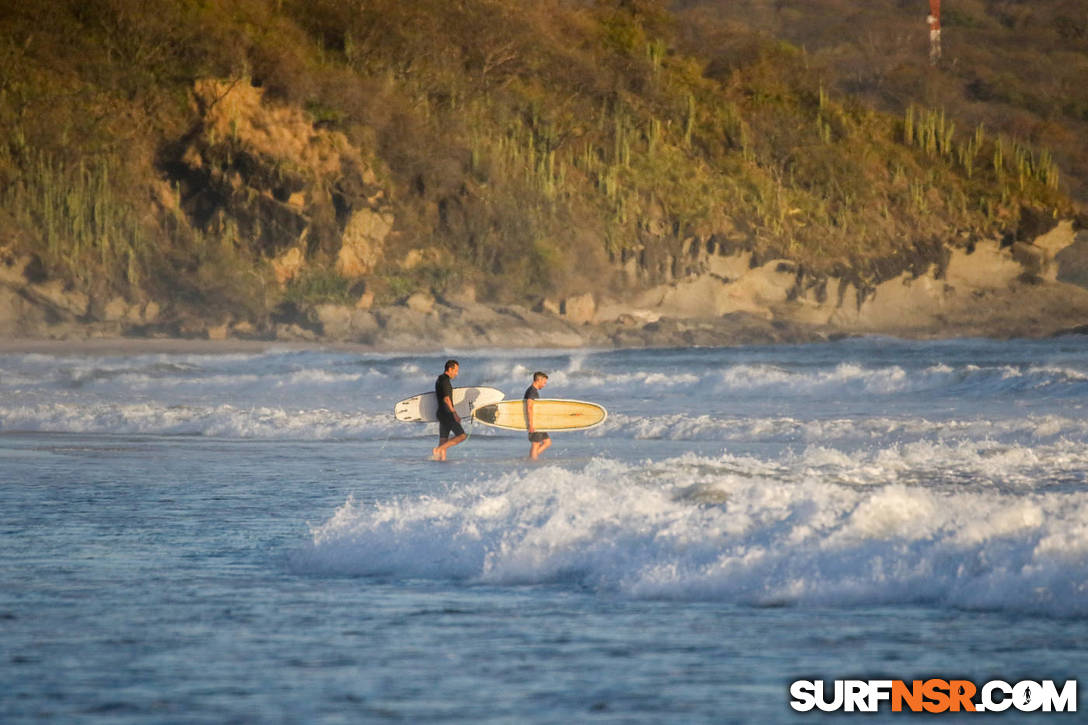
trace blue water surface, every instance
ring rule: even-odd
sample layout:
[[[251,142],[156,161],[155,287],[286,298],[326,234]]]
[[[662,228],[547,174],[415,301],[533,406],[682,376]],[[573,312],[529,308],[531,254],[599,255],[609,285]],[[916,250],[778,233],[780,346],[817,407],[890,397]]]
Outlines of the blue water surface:
[[[221,354],[3,354],[0,365],[0,722],[230,722],[715,723],[827,721],[827,716],[790,710],[789,683],[797,679],[1075,679],[1088,669],[1088,341],[1065,338],[1037,342],[848,340],[824,345],[628,351],[453,351],[440,355],[387,355],[316,348]],[[461,384],[493,385],[518,398],[536,368],[551,373],[545,396],[598,401],[611,413],[599,429],[559,435],[540,463],[529,463],[524,437],[477,425],[444,465],[428,460],[436,426],[393,421],[395,401],[429,389],[447,354],[462,360]]]

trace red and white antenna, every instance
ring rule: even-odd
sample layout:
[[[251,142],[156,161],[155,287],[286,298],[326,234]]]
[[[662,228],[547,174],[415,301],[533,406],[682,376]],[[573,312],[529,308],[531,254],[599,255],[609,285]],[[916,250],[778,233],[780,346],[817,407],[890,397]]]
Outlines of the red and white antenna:
[[[929,28],[930,48],[930,52],[929,56],[931,65],[936,65],[941,57],[941,36],[940,13],[940,0],[930,0],[930,13],[927,19]]]

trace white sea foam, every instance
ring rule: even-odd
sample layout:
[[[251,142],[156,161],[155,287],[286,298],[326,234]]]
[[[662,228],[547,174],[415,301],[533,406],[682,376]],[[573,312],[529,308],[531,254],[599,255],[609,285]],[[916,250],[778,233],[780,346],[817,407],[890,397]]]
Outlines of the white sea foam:
[[[969,608],[1041,611],[1060,616],[1085,616],[1088,604],[1088,494],[1039,491],[1024,495],[973,488],[955,491],[913,482],[843,484],[842,476],[859,468],[850,457],[815,449],[789,461],[685,456],[656,463],[627,464],[597,459],[577,471],[544,467],[450,488],[442,494],[367,505],[348,500],[329,520],[312,528],[312,543],[293,557],[292,567],[302,573],[467,579],[502,585],[568,582],[637,598],[706,599],[756,605],[832,605],[922,603]]]
[[[540,351],[488,353],[484,359],[467,361],[462,385],[492,385],[517,398],[537,368],[547,368],[555,396],[591,399],[635,396],[677,409],[697,407],[711,400],[738,402],[782,401],[785,406],[809,399],[824,401],[858,400],[867,402],[913,395],[981,400],[1020,395],[1059,397],[1083,395],[1088,381],[1088,369],[1068,362],[1028,364],[938,362],[919,367],[871,362],[840,362],[812,364],[791,355],[776,363],[741,361],[723,352],[721,366],[691,365],[691,361],[632,357],[631,365],[615,356],[584,352],[543,355]],[[7,395],[13,388],[58,394],[73,390],[97,393],[117,401],[134,392],[176,404],[207,393],[229,400],[242,390],[247,401],[263,396],[299,396],[298,403],[308,394],[356,395],[360,401],[387,395],[407,396],[430,389],[441,356],[418,358],[377,355],[360,356],[325,352],[273,351],[261,354],[209,355],[65,356],[31,355],[0,355],[0,393]]]
[[[544,370],[549,375],[549,386],[557,390],[563,390],[565,395],[608,390],[644,388],[661,389],[686,388],[703,384],[704,378],[690,373],[649,370],[633,370],[618,372],[608,372],[588,367],[584,355],[574,355],[566,366]],[[480,384],[494,386],[519,395],[531,381],[533,372],[546,365],[530,365],[507,359],[499,359],[486,362],[468,374]]]
[[[1011,365],[981,366],[970,364],[954,366],[942,363],[911,371],[899,365],[875,366],[840,362],[836,367],[812,369],[761,364],[731,366],[721,372],[718,391],[740,393],[764,390],[772,392],[785,391],[792,395],[844,394],[852,397],[924,392],[934,393],[943,390],[950,394],[978,396],[1032,391],[1059,392],[1063,389],[1082,391],[1088,379],[1088,372],[1066,366],[1015,366]]]
[[[326,409],[290,409],[268,406],[237,407],[232,405],[178,405],[166,406],[148,403],[100,403],[96,404],[52,403],[26,406],[0,406],[0,430],[29,432],[176,435],[267,439],[321,440],[346,438],[380,440],[395,434],[424,434],[424,426],[399,426],[391,415],[340,412]]]
[[[942,439],[1029,437],[1039,439],[1062,437],[1088,438],[1088,420],[1078,417],[1047,415],[997,419],[930,419],[918,417],[864,417],[809,419],[794,417],[722,416],[680,413],[640,416],[610,411],[610,416],[603,425],[586,434],[598,437],[621,436],[644,440],[740,441],[769,440],[786,442],[873,441],[892,439],[905,441],[923,437]]]
[[[548,370],[552,388],[583,395],[605,390],[643,391],[654,396],[680,394],[689,391],[696,395],[742,396],[845,396],[849,398],[898,395],[915,393],[948,394],[977,397],[1014,394],[1025,391],[1059,393],[1065,389],[1076,389],[1088,380],[1088,372],[1064,366],[954,365],[940,363],[913,370],[899,365],[874,366],[857,363],[840,363],[831,368],[759,363],[735,363],[697,373],[682,368],[605,370],[594,367],[593,360],[582,356],[571,359],[568,365]],[[471,373],[479,383],[517,390],[526,385],[536,366],[500,357],[477,366]]]

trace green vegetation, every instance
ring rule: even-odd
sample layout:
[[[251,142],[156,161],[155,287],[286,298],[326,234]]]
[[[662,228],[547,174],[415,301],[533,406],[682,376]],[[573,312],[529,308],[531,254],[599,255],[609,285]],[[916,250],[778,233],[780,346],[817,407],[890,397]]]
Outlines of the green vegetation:
[[[0,143],[0,245],[37,255],[49,272],[93,293],[170,299],[194,312],[227,310],[259,321],[279,303],[349,302],[362,285],[335,272],[339,238],[352,211],[380,196],[397,220],[377,265],[362,282],[386,302],[425,288],[440,294],[471,283],[483,300],[521,302],[595,285],[624,285],[617,263],[634,255],[643,261],[642,283],[664,280],[688,238],[715,239],[717,249],[749,249],[761,260],[786,256],[817,273],[845,272],[872,281],[911,267],[936,242],[1016,234],[1024,208],[1049,217],[1073,213],[1058,165],[1082,172],[1076,144],[1036,144],[1060,138],[961,113],[954,97],[933,92],[940,77],[909,94],[911,83],[930,75],[924,47],[882,71],[886,84],[871,87],[810,51],[759,32],[775,18],[753,13],[750,27],[729,15],[753,4],[640,0],[413,0],[165,0],[152,8],[136,0],[73,0],[0,8],[0,126],[11,130]],[[308,168],[250,145],[239,118],[219,133],[207,118],[209,101],[194,102],[194,87],[206,78],[261,87],[265,104],[304,111],[315,132],[338,134],[375,177]],[[990,3],[973,2],[949,20],[963,31],[1001,33]],[[307,267],[294,280],[278,286],[269,262],[296,243],[304,247]],[[999,69],[979,80],[1004,105],[1027,88],[1001,78]],[[1078,119],[1088,100],[1072,96],[1048,107]],[[806,19],[796,9],[773,30],[810,46],[788,32]],[[894,84],[901,104],[874,97]],[[1068,17],[1053,32],[1080,37]],[[412,250],[425,252],[422,267],[403,262]],[[883,8],[894,17],[896,2],[869,3]]]
[[[964,130],[981,126],[1036,148],[1050,148],[1065,172],[1064,182],[1078,201],[1088,200],[1088,86],[1082,81],[1088,74],[1088,56],[1083,52],[1088,35],[1088,13],[1082,0],[1051,0],[1047,2],[1011,2],[1007,0],[959,0],[942,4],[942,58],[935,68],[926,63],[928,32],[925,20],[930,6],[923,1],[875,0],[807,0],[803,3],[769,3],[758,0],[682,0],[675,4],[684,33],[681,48],[708,56],[711,69],[732,68],[742,61],[752,44],[751,33],[737,32],[738,28],[789,41],[806,49],[810,67],[821,68],[831,88],[881,110],[901,116],[910,105],[942,110]]]
[[[308,305],[325,303],[348,304],[354,301],[352,294],[352,286],[350,281],[328,269],[317,268],[303,273],[288,284],[284,294],[285,301],[300,305]]]
[[[147,234],[133,206],[118,197],[118,189],[124,185],[112,179],[109,157],[94,159],[90,167],[84,162],[66,162],[53,159],[42,153],[25,163],[17,180],[4,188],[0,201],[14,215],[16,223],[39,231],[45,257],[54,262],[63,275],[87,285],[95,268],[115,270],[125,284],[139,286],[144,275],[148,246]]]

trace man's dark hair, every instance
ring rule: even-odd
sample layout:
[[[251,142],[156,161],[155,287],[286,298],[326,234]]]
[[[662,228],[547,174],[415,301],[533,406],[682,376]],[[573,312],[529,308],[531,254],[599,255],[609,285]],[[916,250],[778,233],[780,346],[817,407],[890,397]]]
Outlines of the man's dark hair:
[[[447,372],[454,367],[459,367],[459,362],[454,359],[450,359],[445,362],[444,372]]]
[[[538,371],[533,373],[533,382],[537,381],[541,379],[548,379],[548,375],[542,371]]]

